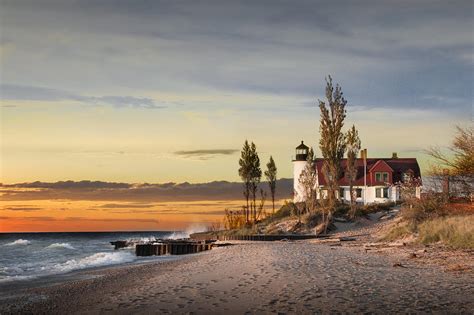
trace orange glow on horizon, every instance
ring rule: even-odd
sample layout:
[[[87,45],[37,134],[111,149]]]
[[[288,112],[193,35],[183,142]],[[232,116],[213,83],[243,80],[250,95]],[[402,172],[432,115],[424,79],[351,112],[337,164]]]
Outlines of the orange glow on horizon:
[[[26,201],[0,201],[0,233],[17,232],[77,232],[100,231],[170,231],[185,230],[190,227],[204,228],[214,222],[223,222],[224,214],[224,209],[238,210],[242,204],[242,200],[201,201],[185,202],[149,202],[83,201],[61,200],[30,200]]]

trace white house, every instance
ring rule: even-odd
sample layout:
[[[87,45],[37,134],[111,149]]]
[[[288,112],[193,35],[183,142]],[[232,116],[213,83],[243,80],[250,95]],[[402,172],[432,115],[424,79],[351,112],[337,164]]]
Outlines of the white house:
[[[421,178],[420,169],[416,158],[399,158],[395,152],[391,158],[370,158],[364,159],[360,158],[356,159],[357,175],[353,185],[356,195],[356,202],[365,204],[370,203],[378,203],[392,201],[398,201],[400,198],[400,189],[396,184],[412,178]],[[305,166],[309,148],[301,140],[301,144],[296,149],[296,155],[293,161],[294,195],[294,202],[299,202],[303,201],[303,190],[299,181],[300,175]],[[350,201],[349,183],[345,171],[347,162],[345,158],[341,162],[341,173],[338,181],[340,189],[338,196],[344,201]],[[318,199],[325,196],[325,187],[326,181],[321,171],[324,160],[319,158],[315,160],[317,175],[317,182],[316,187]],[[417,187],[417,196],[419,196],[421,187]]]

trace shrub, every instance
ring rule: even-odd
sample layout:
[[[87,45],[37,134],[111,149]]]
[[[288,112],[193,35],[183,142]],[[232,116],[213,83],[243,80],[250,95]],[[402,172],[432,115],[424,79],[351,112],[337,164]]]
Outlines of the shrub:
[[[293,202],[290,202],[286,201],[285,204],[282,205],[281,208],[272,215],[268,217],[270,220],[279,219],[291,216],[292,215],[294,211],[295,205]]]
[[[417,224],[427,219],[446,215],[447,211],[446,203],[445,199],[441,196],[436,194],[431,194],[421,199],[411,199],[403,204],[401,213],[404,219],[408,220],[411,224]]]
[[[340,203],[335,206],[334,215],[335,216],[343,216],[347,215],[350,209],[350,204]]]
[[[453,248],[474,249],[474,216],[470,215],[466,216],[440,217],[428,220],[419,225],[418,229],[419,233],[419,241],[424,244],[441,242]]]
[[[382,211],[387,211],[396,206],[396,202],[387,202],[383,203],[374,203],[362,206],[359,206],[356,210],[356,216],[362,216],[367,215],[372,213],[376,213]]]
[[[235,229],[239,229],[245,226],[246,222],[245,214],[245,210],[236,211],[232,211],[228,209],[225,209],[225,213],[224,222],[225,228],[230,230]]]
[[[301,220],[303,224],[307,226],[308,228],[312,228],[316,226],[321,223],[322,223],[322,214],[320,213],[307,213],[303,215]]]

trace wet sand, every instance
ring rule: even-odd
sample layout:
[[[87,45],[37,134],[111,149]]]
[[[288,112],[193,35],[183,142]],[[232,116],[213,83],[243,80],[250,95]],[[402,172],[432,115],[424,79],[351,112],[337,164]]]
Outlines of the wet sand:
[[[362,246],[334,246],[306,241],[290,242],[242,242],[234,246],[216,248],[211,251],[187,256],[179,260],[159,263],[154,262],[136,266],[125,266],[81,272],[76,276],[97,276],[91,279],[76,280],[44,287],[17,290],[4,295],[0,301],[0,313],[123,313],[194,313],[198,314],[221,313],[359,313],[363,312],[376,313],[442,313],[471,314],[474,307],[474,274],[470,272],[448,272],[438,265],[421,264],[407,257],[401,261],[399,255],[366,252]]]

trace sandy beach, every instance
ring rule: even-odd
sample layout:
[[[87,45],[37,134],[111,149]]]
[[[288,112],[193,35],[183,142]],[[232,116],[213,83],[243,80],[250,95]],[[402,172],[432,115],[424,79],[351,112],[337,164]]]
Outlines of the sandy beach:
[[[451,272],[436,264],[421,264],[404,254],[386,254],[374,253],[354,244],[337,246],[309,241],[289,242],[241,242],[232,246],[216,248],[211,251],[187,256],[177,260],[78,272],[74,280],[52,285],[9,291],[0,299],[0,313],[127,313],[194,313],[198,314],[221,313],[359,313],[363,312],[376,313],[471,313],[474,308],[474,274],[472,270],[461,272]]]

